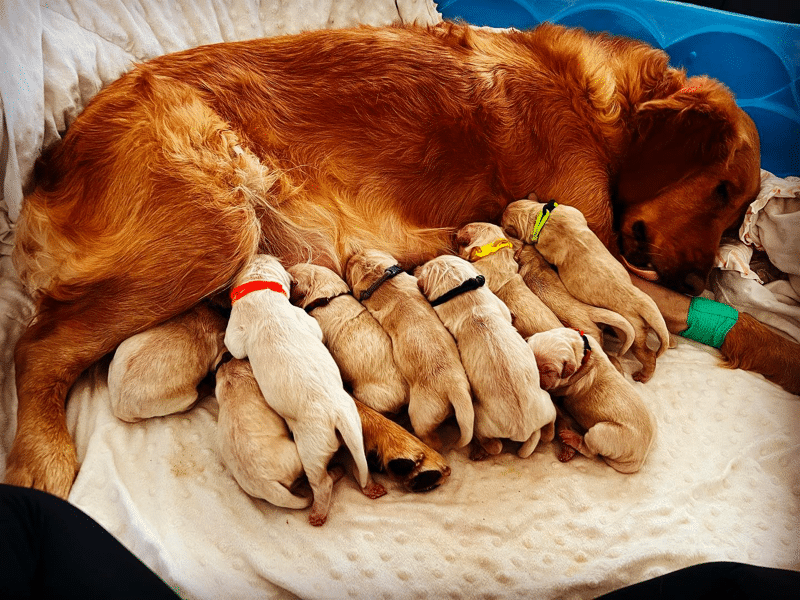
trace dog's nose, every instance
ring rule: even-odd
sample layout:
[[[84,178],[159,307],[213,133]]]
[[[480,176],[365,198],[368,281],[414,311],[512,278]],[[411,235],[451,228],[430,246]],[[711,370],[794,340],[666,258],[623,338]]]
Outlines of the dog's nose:
[[[703,292],[706,286],[706,278],[699,272],[695,271],[689,273],[686,277],[682,286],[684,292],[692,296],[698,296]]]

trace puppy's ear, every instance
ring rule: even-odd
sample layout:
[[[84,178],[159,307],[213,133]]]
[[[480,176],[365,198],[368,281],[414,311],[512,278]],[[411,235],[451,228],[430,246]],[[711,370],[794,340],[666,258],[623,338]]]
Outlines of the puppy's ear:
[[[247,355],[246,349],[248,333],[246,328],[234,315],[230,320],[225,334],[224,343],[230,353],[237,359],[244,359]]]

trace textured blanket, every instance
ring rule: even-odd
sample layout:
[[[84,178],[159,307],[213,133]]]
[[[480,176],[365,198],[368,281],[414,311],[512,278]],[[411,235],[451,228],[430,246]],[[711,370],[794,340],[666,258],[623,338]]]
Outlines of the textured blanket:
[[[244,598],[587,598],[699,562],[725,560],[800,570],[800,400],[755,374],[722,368],[716,351],[681,338],[659,361],[655,375],[647,384],[632,383],[658,419],[658,432],[653,449],[639,474],[621,475],[601,461],[581,457],[560,464],[553,445],[539,449],[527,461],[508,453],[473,464],[462,450],[446,453],[453,473],[439,490],[413,495],[378,474],[390,493],[374,502],[364,497],[350,476],[336,483],[328,524],[318,529],[308,525],[307,512],[280,509],[245,495],[222,464],[215,445],[216,401],[207,397],[187,413],[133,424],[119,422],[110,411],[104,364],[92,368],[75,384],[68,402],[68,422],[83,464],[69,500],[97,520],[187,599]],[[187,0],[183,2],[50,0],[37,6],[24,0],[6,0],[0,15],[0,48],[9,65],[0,75],[4,121],[2,162],[4,189],[0,226],[3,254],[8,255],[25,183],[41,146],[52,143],[98,90],[138,61],[198,44],[362,23],[385,24],[399,19],[432,24],[440,19],[432,3],[424,0],[326,1]],[[13,438],[16,408],[12,352],[32,309],[6,256],[0,256],[0,473]]]

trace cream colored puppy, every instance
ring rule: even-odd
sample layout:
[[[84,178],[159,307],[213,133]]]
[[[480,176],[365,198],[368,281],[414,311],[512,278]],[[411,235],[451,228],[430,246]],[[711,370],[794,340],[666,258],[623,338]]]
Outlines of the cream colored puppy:
[[[225,345],[235,358],[249,357],[253,372],[261,390],[270,406],[285,420],[293,433],[298,452],[314,496],[309,522],[313,525],[322,525],[326,521],[330,504],[333,480],[327,470],[328,463],[340,445],[337,432],[341,435],[355,462],[359,483],[365,495],[375,499],[386,492],[381,486],[373,482],[368,470],[359,415],[353,400],[344,390],[338,367],[322,342],[322,332],[316,321],[301,309],[291,305],[289,301],[291,277],[276,258],[268,255],[255,255],[247,266],[237,275],[231,293],[232,305],[231,314],[225,337]]]
[[[541,299],[543,303],[552,309],[564,326],[579,329],[603,344],[604,340],[602,329],[597,325],[607,325],[614,329],[622,344],[618,352],[620,356],[629,350],[634,340],[635,334],[633,326],[629,321],[616,312],[581,302],[570,294],[555,271],[534,246],[522,243],[515,239],[511,241],[517,250],[516,256],[520,274],[526,285],[530,289]]]
[[[560,328],[536,334],[527,340],[537,359],[541,375],[542,385],[555,396],[563,396],[563,407],[585,433],[559,426],[558,435],[563,443],[588,457],[600,456],[611,466],[621,473],[634,473],[640,469],[651,449],[656,429],[656,420],[632,386],[613,366],[597,341],[571,328]],[[571,375],[564,379],[557,375],[565,370],[566,363],[571,363]]]
[[[392,342],[388,335],[370,313],[351,294],[347,283],[333,271],[322,266],[303,263],[289,267],[288,271],[294,279],[291,295],[292,302],[302,308],[316,319],[322,330],[325,343],[340,369],[344,382],[351,386],[353,396],[371,408],[383,413],[395,413],[407,403],[408,386],[396,365],[392,353]]]
[[[300,509],[308,507],[313,499],[300,497],[291,493],[291,488],[304,473],[300,457],[285,420],[269,406],[260,390],[248,360],[233,359],[220,365],[217,371],[215,393],[219,406],[217,440],[222,460],[242,489],[251,496],[264,499],[274,505],[287,508]]]
[[[472,264],[458,257],[445,255],[433,259],[416,269],[419,285],[441,319],[456,340],[459,352],[477,402],[475,406],[475,437],[489,454],[498,454],[502,449],[502,438],[522,443],[517,455],[524,458],[530,456],[540,440],[550,442],[553,438],[556,413],[549,395],[540,388],[538,368],[534,354],[513,326],[510,311],[491,290],[483,285],[483,278]]]
[[[461,257],[473,263],[475,267],[486,279],[487,286],[510,310],[514,326],[525,339],[539,331],[544,331],[562,326],[556,314],[541,301],[526,285],[518,271],[518,265],[514,258],[514,249],[510,241],[506,239],[501,228],[489,223],[472,223],[463,227],[457,232],[456,241]]]
[[[112,410],[118,418],[130,422],[187,411],[199,398],[197,386],[216,365],[224,351],[223,341],[227,320],[202,302],[192,309],[161,324],[131,337],[119,345],[109,366],[108,385]]]
[[[416,279],[400,269],[391,255],[380,251],[363,251],[352,256],[346,265],[346,277],[355,295],[376,319],[391,338],[394,360],[409,385],[409,402],[408,411],[412,427],[417,435],[427,444],[437,449],[441,444],[435,430],[454,411],[460,430],[459,448],[467,445],[473,437],[474,413],[469,385],[455,342],[417,286]]]
[[[507,233],[527,243],[533,243],[544,258],[558,269],[559,276],[568,291],[577,299],[587,303],[617,311],[633,325],[636,334],[632,346],[634,355],[643,366],[632,376],[638,381],[647,381],[654,371],[656,360],[669,346],[670,338],[665,322],[653,300],[633,285],[624,266],[614,258],[588,226],[586,220],[580,211],[570,206],[557,205],[551,211],[552,203],[547,205],[531,200],[521,200],[508,204],[502,218],[502,225]],[[651,328],[656,334],[661,344],[655,353],[647,347],[647,336]]]

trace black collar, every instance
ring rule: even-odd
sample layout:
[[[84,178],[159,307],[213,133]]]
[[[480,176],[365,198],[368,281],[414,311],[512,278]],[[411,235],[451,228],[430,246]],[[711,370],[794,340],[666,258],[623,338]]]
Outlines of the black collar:
[[[213,373],[216,375],[220,367],[234,358],[230,352],[226,350],[221,356],[220,360],[214,368]]]
[[[368,288],[360,293],[359,301],[363,301],[369,299],[380,286],[387,281],[404,271],[398,264],[385,269],[384,274]]]
[[[460,295],[469,291],[475,290],[481,287],[485,284],[485,278],[482,274],[475,277],[468,279],[461,284],[447,292],[430,302],[431,306],[438,306]]]
[[[344,295],[348,295],[352,292],[348,291],[344,291],[329,297],[322,297],[318,298],[307,305],[304,309],[308,314],[313,310],[320,307],[326,306],[334,299]]]

